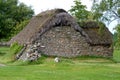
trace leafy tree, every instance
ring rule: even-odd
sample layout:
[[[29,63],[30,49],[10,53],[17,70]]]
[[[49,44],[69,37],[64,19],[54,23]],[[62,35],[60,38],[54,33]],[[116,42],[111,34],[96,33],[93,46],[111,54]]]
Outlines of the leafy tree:
[[[100,20],[108,23],[109,25],[112,21],[117,20],[119,21],[120,19],[120,0],[92,0],[94,1],[93,4],[92,11],[93,9],[94,15],[94,19],[101,21]]]
[[[16,24],[17,25],[13,28],[13,32],[12,36],[16,35],[18,33],[27,25],[30,20],[25,20],[20,23]]]
[[[81,0],[76,0],[74,1],[75,5],[70,8],[72,9],[69,10],[72,15],[76,17],[79,22],[83,21],[88,19],[89,13],[90,12],[86,10],[86,6],[84,5],[82,5]]]
[[[76,17],[78,22],[81,27],[87,26],[86,25],[87,23],[92,21],[94,25],[94,13],[92,11],[88,11],[86,10],[86,6],[84,5],[82,5],[81,0],[76,0],[74,1],[75,5],[73,6],[71,6],[73,7],[69,10],[72,15]],[[105,27],[104,23],[103,23],[100,21],[96,21],[96,23],[100,26],[98,34],[99,33],[101,36],[103,34],[104,28]],[[93,25],[91,24],[90,24],[88,25]]]
[[[0,0],[0,39],[4,38],[9,37],[15,28],[13,28],[17,26],[16,25],[22,22],[22,21],[30,19],[33,15],[34,13],[32,9],[30,8],[32,7],[27,7],[25,4],[17,2],[19,1],[17,0]]]
[[[115,43],[115,47],[117,48],[120,48],[120,24],[118,24],[115,28],[116,32],[114,33],[115,41],[114,39]]]

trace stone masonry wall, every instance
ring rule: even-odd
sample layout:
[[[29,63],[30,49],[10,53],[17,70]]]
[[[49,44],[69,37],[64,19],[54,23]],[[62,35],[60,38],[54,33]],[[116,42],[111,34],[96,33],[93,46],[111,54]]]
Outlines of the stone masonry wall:
[[[49,55],[59,56],[70,57],[74,57],[80,55],[78,56],[85,55],[91,55],[102,56],[107,57],[112,56],[112,53],[110,48],[102,46],[91,46],[88,44],[83,36],[81,36],[81,34],[73,29],[72,27],[66,26],[60,26],[62,27],[57,27],[53,28],[42,35],[36,42],[37,43],[41,44],[39,45],[41,46],[37,49],[40,51],[44,54]]]

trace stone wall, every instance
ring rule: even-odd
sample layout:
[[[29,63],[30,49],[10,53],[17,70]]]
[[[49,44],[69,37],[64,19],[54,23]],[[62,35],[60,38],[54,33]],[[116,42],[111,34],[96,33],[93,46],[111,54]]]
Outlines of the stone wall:
[[[66,26],[60,26],[62,27],[57,27],[53,28],[42,35],[36,42],[37,43],[41,44],[40,45],[38,48],[39,52],[41,52],[47,55],[61,56],[68,57],[74,57],[80,55],[78,56],[85,55],[90,55],[101,56],[108,57],[112,56],[112,52],[111,48],[103,46],[91,46],[88,44],[83,36],[81,36],[81,34],[73,29],[72,27]]]

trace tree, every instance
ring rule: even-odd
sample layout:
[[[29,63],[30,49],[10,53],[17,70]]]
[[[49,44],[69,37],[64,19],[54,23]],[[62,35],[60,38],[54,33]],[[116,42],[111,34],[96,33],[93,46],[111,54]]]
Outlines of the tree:
[[[76,0],[74,1],[75,5],[73,6],[71,6],[73,7],[69,10],[72,15],[76,17],[74,18],[77,18],[78,23],[80,27],[82,27],[86,26],[89,22],[93,22],[93,24],[88,24],[91,25],[91,26],[96,23],[100,26],[98,34],[99,33],[101,35],[102,35],[105,28],[103,27],[105,27],[104,23],[100,22],[102,21],[96,21],[95,23],[94,18],[94,13],[90,11],[88,11],[87,12],[86,7],[84,4],[83,6],[80,0]]]
[[[32,7],[27,7],[25,4],[17,2],[19,1],[17,0],[0,0],[0,39],[5,38],[10,36],[13,31],[14,27],[17,27],[15,26],[25,20],[27,20],[31,18],[33,16],[34,12],[31,8]]]
[[[117,20],[119,21],[120,19],[120,0],[99,0],[101,1],[97,0],[93,0],[93,5],[92,9],[94,13],[94,19],[98,20],[99,21],[103,21],[108,23],[109,25],[112,21]]]
[[[115,28],[116,32],[114,33],[115,41],[114,39],[115,43],[115,47],[117,48],[120,48],[120,24],[118,24]]]
[[[70,8],[72,9],[69,10],[72,15],[76,17],[79,22],[83,21],[88,19],[89,13],[90,12],[86,10],[86,6],[84,5],[82,5],[81,0],[76,0],[74,1],[75,5]]]

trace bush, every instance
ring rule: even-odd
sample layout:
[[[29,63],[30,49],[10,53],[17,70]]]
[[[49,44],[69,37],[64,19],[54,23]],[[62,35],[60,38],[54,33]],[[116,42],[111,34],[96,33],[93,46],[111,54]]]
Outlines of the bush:
[[[10,49],[10,53],[12,54],[16,54],[24,47],[20,45],[16,42],[12,44],[11,43]]]
[[[13,27],[13,28],[7,37],[0,38],[0,42],[2,42],[9,41],[12,37],[16,35],[28,24],[29,20],[25,20],[21,22],[16,24],[17,25]],[[8,34],[7,32],[6,34]]]
[[[22,21],[22,22],[17,24],[16,27],[14,27],[13,31],[13,35],[12,36],[16,35],[17,34],[28,24],[29,20],[26,20]]]
[[[15,61],[15,57],[18,52],[24,47],[20,45],[16,42],[14,43],[10,46],[9,52],[2,57],[3,61],[8,62],[10,62]]]

